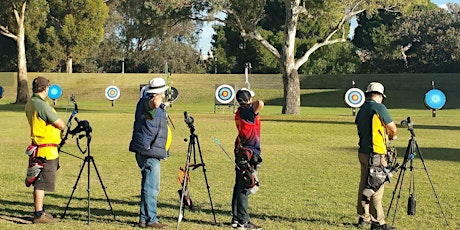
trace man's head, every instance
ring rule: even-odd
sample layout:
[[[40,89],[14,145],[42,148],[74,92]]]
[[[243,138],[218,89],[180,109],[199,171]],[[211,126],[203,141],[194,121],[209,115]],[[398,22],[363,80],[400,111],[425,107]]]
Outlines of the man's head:
[[[244,104],[248,104],[253,96],[255,96],[255,93],[252,91],[246,88],[241,88],[241,89],[237,91],[236,96],[237,101],[240,105]]]
[[[381,83],[377,82],[371,82],[367,87],[366,91],[366,95],[369,97],[373,97],[375,95],[381,96],[382,98],[382,102],[386,97],[386,95],[384,93],[384,87]]]
[[[39,93],[45,91],[49,85],[49,80],[44,77],[40,76],[34,79],[32,83],[32,87],[33,93]]]
[[[169,87],[167,86],[163,78],[154,78],[149,81],[148,87],[145,92],[148,94],[157,94],[165,92]]]

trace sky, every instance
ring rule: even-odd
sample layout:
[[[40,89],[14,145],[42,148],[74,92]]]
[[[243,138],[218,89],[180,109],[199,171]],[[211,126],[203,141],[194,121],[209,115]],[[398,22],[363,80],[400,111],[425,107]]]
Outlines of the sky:
[[[211,45],[212,37],[215,32],[212,28],[212,23],[205,23],[202,29],[202,34],[201,32],[198,47],[202,54],[207,54],[211,47]],[[441,7],[447,3],[455,3],[460,4],[460,0],[432,0],[430,1],[434,3]]]

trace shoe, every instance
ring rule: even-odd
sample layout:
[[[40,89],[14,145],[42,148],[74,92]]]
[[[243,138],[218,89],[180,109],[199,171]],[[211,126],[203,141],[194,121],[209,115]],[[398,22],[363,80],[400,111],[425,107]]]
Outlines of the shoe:
[[[231,227],[233,228],[237,228],[238,226],[238,221],[234,219],[232,219],[231,222]]]
[[[247,223],[243,224],[238,224],[237,229],[238,230],[261,230],[262,228],[258,226],[257,226],[251,222],[249,220]]]
[[[144,222],[139,222],[137,226],[137,227],[141,228],[145,228],[146,227],[146,223]]]
[[[163,224],[160,223],[160,222],[156,222],[152,224],[148,224],[144,227],[147,228],[163,229],[167,229],[168,227],[167,225]]]
[[[32,221],[33,224],[39,224],[56,223],[57,221],[57,220],[53,218],[54,217],[50,214],[44,213],[39,217],[34,217]]]
[[[396,230],[396,227],[392,226],[390,226],[386,224],[381,225],[377,223],[372,223],[371,226],[371,228],[369,229],[374,230]]]
[[[358,227],[362,228],[360,227],[367,227],[371,225],[371,221],[365,221],[361,216],[358,221],[358,225],[357,223]]]

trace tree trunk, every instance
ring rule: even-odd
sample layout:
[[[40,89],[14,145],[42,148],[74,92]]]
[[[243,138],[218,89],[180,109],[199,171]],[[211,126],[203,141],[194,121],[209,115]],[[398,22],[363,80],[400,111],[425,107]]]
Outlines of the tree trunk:
[[[283,72],[284,99],[283,101],[282,114],[300,114],[300,82],[297,70],[293,68],[291,68],[284,71]]]
[[[18,60],[17,89],[17,96],[15,104],[22,104],[26,103],[29,99],[28,79],[27,72],[27,65],[25,44],[25,40],[24,38],[25,34],[24,23],[26,1],[23,4],[21,15],[17,18],[18,30],[16,44],[17,42],[18,56]]]
[[[72,73],[73,69],[72,68],[72,58],[70,57],[68,57],[66,61],[66,73]]]

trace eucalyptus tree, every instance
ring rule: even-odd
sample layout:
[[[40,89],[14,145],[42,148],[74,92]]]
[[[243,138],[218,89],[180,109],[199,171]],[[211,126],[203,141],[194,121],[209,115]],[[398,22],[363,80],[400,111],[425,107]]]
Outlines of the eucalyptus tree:
[[[16,42],[17,54],[17,92],[16,103],[26,103],[29,98],[29,94],[27,76],[27,70],[26,47],[25,43],[26,39],[26,35],[32,40],[36,40],[36,35],[46,19],[46,15],[49,10],[45,0],[31,0],[27,1],[21,0],[6,0],[0,2],[0,34],[12,39]],[[28,6],[28,10],[26,11],[27,6]]]
[[[126,59],[127,72],[156,72],[160,70],[164,70],[164,63],[168,62],[169,67],[174,71],[188,72],[189,71],[197,71],[197,61],[199,56],[198,52],[193,48],[197,43],[197,23],[191,19],[192,18],[196,8],[191,8],[187,1],[155,0],[120,0],[117,10],[123,19],[123,21],[118,29],[117,34],[122,49]]]
[[[428,0],[417,0],[413,1],[399,0],[314,0],[310,1],[292,0],[284,0],[285,12],[278,12],[285,17],[283,28],[283,41],[280,47],[273,46],[263,32],[269,28],[260,28],[259,23],[267,16],[264,8],[267,3],[275,0],[216,0],[211,2],[214,4],[223,6],[222,10],[228,17],[221,21],[232,26],[237,29],[241,37],[248,40],[254,40],[258,42],[272,54],[277,60],[280,66],[284,85],[284,97],[282,111],[283,114],[300,114],[300,83],[298,71],[301,66],[305,64],[309,60],[313,53],[322,47],[329,46],[334,44],[347,42],[347,37],[349,33],[349,21],[358,14],[365,12],[369,15],[374,14],[378,9],[382,9],[390,11],[404,11],[409,6],[415,4],[426,4]],[[310,44],[304,49],[298,50],[296,45],[297,39],[301,36],[307,36],[316,41],[312,44]],[[298,27],[301,26],[300,22],[314,24],[309,33],[297,34]]]
[[[75,0],[71,1],[63,0],[48,0],[50,11],[48,18],[46,27],[39,35],[40,41],[39,52],[38,54],[43,65],[44,71],[50,71],[59,72],[63,71],[65,66],[65,72],[72,73],[74,65],[85,65],[88,60],[94,58],[96,50],[103,38],[104,32],[104,24],[108,14],[108,8],[103,0]]]

